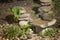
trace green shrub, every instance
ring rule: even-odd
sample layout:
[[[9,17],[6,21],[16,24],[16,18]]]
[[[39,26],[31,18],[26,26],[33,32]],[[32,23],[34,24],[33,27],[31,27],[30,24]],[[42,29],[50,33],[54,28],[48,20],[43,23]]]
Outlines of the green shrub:
[[[11,7],[11,11],[14,16],[17,17],[19,16],[21,8],[17,6],[12,8]]]
[[[18,26],[14,25],[15,26],[10,26],[5,28],[3,32],[5,32],[2,34],[8,38],[14,38],[18,36],[20,32],[20,28]]]
[[[14,15],[14,22],[18,22],[18,18],[20,15],[21,14],[20,11],[22,8],[17,6],[9,9],[11,10],[13,17]]]
[[[52,35],[56,33],[54,29],[50,28],[45,28],[47,29],[43,29],[39,34],[41,36],[48,36]]]
[[[32,25],[29,24],[21,26],[22,29],[27,29],[32,27],[30,26]]]
[[[28,34],[29,30],[30,28],[31,30],[31,26],[32,25],[29,24],[21,26],[22,31],[21,32],[22,36],[24,34]]]

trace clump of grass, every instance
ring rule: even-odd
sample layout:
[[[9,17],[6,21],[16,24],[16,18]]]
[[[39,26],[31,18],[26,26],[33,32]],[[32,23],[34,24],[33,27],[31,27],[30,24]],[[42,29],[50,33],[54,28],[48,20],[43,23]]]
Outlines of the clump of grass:
[[[47,29],[43,29],[39,34],[41,36],[49,36],[55,34],[57,32],[52,28],[45,28]]]
[[[29,24],[28,24],[21,26],[22,29],[26,29],[31,28],[31,25]]]
[[[20,30],[19,26],[13,25],[15,26],[10,26],[5,28],[3,32],[3,35],[7,37],[8,38],[12,39],[18,36],[20,32]]]

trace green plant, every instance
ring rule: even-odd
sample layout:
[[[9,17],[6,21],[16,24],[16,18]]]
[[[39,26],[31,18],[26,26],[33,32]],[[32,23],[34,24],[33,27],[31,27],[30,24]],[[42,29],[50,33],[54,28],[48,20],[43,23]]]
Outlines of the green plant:
[[[3,32],[4,32],[3,35],[6,36],[6,37],[11,39],[17,37],[18,36],[20,32],[20,28],[18,26],[14,25],[15,26],[10,26],[5,28]]]
[[[18,22],[18,18],[20,15],[21,14],[20,11],[22,8],[17,6],[9,9],[11,10],[13,17],[14,15],[14,22]]]
[[[29,30],[31,27],[31,26],[32,25],[29,24],[21,26],[22,32],[21,30],[21,34],[28,34]]]
[[[48,36],[52,35],[56,33],[54,29],[50,28],[45,28],[47,29],[43,29],[39,34],[41,36]]]
[[[11,11],[14,16],[17,17],[19,16],[21,8],[17,6],[12,8],[11,7]]]
[[[22,29],[27,29],[32,27],[30,26],[32,25],[29,24],[21,26]]]
[[[52,0],[53,2],[52,3],[54,6],[54,12],[56,13],[60,13],[60,1],[58,0]]]

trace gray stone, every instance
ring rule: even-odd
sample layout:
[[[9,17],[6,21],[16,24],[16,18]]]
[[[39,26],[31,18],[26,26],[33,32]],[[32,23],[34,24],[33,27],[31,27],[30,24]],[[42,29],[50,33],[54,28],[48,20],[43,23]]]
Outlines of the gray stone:
[[[29,24],[28,23],[28,21],[20,21],[19,24],[21,26]]]
[[[27,37],[29,39],[33,38],[32,37],[32,35],[28,34]]]
[[[41,11],[47,12],[51,10],[51,6],[42,6],[38,9],[41,13]]]
[[[18,20],[22,21],[20,20],[24,20],[29,21],[30,19],[30,14],[28,13],[23,13],[25,14],[21,14],[18,19]]]
[[[48,21],[53,19],[53,14],[45,13],[43,19],[47,21]]]
[[[20,13],[22,14],[26,13],[26,10],[22,7],[21,6],[22,10],[21,8]]]
[[[39,3],[44,6],[44,5],[49,6],[47,5],[51,5],[51,2],[46,2],[48,3]]]
[[[27,36],[25,34],[21,36],[20,39],[21,40],[27,40]]]
[[[42,2],[52,2],[52,0],[39,0]]]
[[[27,18],[19,18],[20,21],[24,20],[27,21],[31,18],[29,17],[25,17]]]
[[[31,19],[30,17],[28,21],[30,22],[28,23],[30,23],[34,22],[33,21],[32,17]]]
[[[20,15],[20,18],[23,18],[30,17],[30,14],[29,13],[25,13],[25,14]]]
[[[52,19],[51,21],[45,24],[41,24],[40,26],[41,28],[45,28],[51,26],[55,24],[57,20],[56,19]]]
[[[41,31],[41,28],[45,28],[53,25],[58,21],[55,19],[53,19],[47,23],[41,24],[31,23],[31,24],[39,27],[36,27],[36,30],[39,30],[35,32]]]
[[[53,16],[52,12],[50,13],[40,12],[39,14],[38,12],[38,17],[42,19],[43,20],[47,20],[45,21],[49,20],[48,21],[51,20],[52,20]]]

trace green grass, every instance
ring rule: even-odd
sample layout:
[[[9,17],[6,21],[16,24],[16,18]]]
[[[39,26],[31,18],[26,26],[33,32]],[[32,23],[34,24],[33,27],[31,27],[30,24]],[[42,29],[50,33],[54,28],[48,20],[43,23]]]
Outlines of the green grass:
[[[54,35],[56,33],[54,29],[52,28],[45,28],[47,29],[43,29],[38,35],[43,36],[47,36]]]
[[[15,26],[9,26],[4,29],[3,34],[5,36],[8,38],[12,38],[10,39],[17,37],[19,35],[20,31],[20,30],[19,26],[13,25]]]

